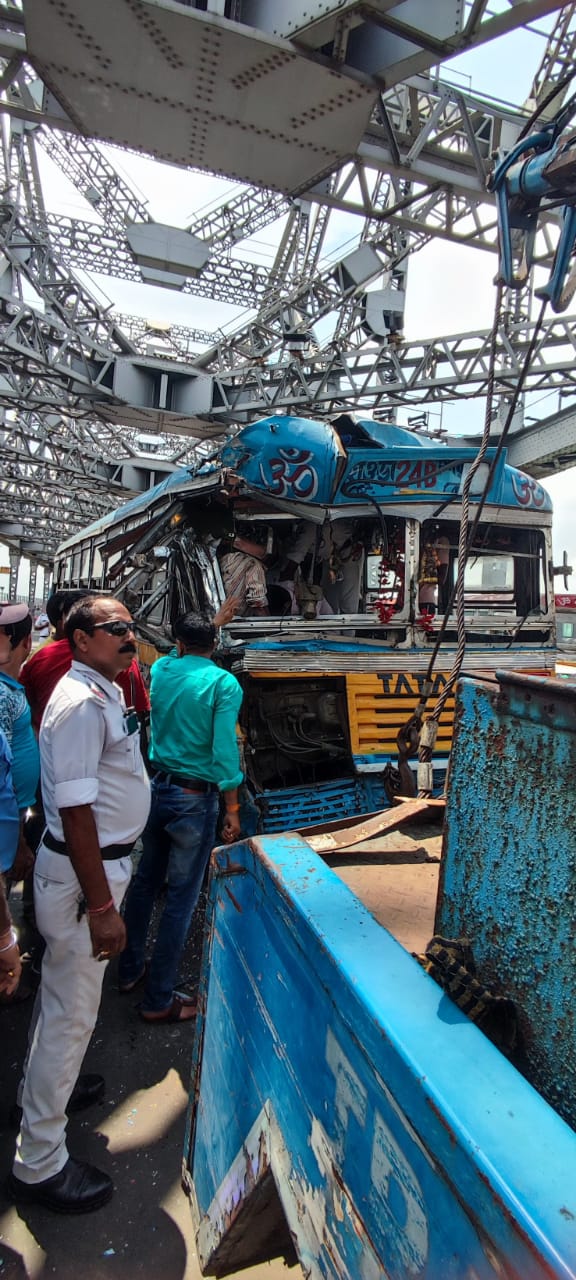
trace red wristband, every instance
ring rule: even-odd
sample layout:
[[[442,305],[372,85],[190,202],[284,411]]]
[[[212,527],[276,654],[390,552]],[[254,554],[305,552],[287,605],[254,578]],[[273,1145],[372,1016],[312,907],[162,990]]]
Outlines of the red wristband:
[[[114,899],[111,897],[108,902],[101,906],[96,908],[88,908],[87,911],[89,916],[103,914],[109,910],[110,908],[114,907]]]

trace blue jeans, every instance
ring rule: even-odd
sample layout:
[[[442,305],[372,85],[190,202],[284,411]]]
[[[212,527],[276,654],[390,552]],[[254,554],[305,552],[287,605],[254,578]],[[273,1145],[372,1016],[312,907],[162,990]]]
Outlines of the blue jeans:
[[[147,1011],[160,1012],[170,1007],[177,979],[180,962],[211,850],[214,845],[219,804],[217,791],[193,794],[173,784],[154,778],[151,785],[152,799],[150,815],[142,837],[143,853],[126,899],[124,915],[127,932],[127,948],[120,957],[119,975],[121,983],[136,980],[144,969],[146,940],[156,896],[167,881],[167,893],[150,964],[142,1007]]]

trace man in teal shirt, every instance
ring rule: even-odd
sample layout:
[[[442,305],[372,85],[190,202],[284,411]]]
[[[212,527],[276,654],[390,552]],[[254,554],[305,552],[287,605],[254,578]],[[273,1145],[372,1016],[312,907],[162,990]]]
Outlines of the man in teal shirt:
[[[142,838],[143,853],[124,906],[128,945],[120,960],[120,991],[129,992],[147,975],[141,1015],[147,1023],[185,1021],[195,1016],[195,1001],[175,992],[178,969],[207,864],[215,840],[220,795],[226,804],[221,837],[229,844],[240,836],[238,787],[242,781],[236,725],[242,699],[241,687],[235,677],[212,662],[217,630],[210,618],[190,612],[173,626],[177,649],[154,664],[151,675],[151,731],[149,757],[153,773],[151,813]],[[145,947],[154,901],[166,881],[167,893],[149,970],[145,969]]]

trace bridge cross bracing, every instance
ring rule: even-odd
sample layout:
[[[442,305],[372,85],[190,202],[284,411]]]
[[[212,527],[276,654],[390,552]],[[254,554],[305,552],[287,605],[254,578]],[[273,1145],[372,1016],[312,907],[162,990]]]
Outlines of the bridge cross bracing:
[[[0,4],[0,108],[4,122],[0,216],[0,396],[3,479],[0,489],[0,538],[24,552],[41,545],[46,562],[60,538],[172,469],[208,453],[225,434],[269,411],[325,416],[345,406],[381,415],[483,396],[487,387],[488,331],[406,338],[404,317],[412,256],[437,240],[480,250],[492,277],[497,245],[495,208],[485,186],[494,150],[512,145],[534,107],[558,90],[548,109],[560,103],[576,45],[575,7],[542,0],[446,0],[434,5],[405,0],[372,0],[369,10],[356,0],[286,5],[274,0],[210,0],[207,6],[159,0],[83,0],[22,0]],[[571,464],[575,454],[569,397],[575,393],[575,318],[565,315],[546,322],[526,385],[567,397],[553,431],[533,427],[514,436],[514,458],[540,476]],[[475,92],[449,68],[455,54],[507,38],[522,27],[531,33],[538,55],[523,103],[509,104]],[[218,196],[204,209],[177,210],[169,222],[152,217],[154,191],[141,192],[128,172],[135,153],[179,165],[201,188],[207,172],[219,175]],[[498,341],[495,383],[504,396],[514,387],[533,325],[528,297],[509,300]],[[552,213],[539,232],[537,259],[549,264],[559,231]],[[55,194],[59,183],[75,196],[72,213]],[[115,299],[133,289],[141,310]]]

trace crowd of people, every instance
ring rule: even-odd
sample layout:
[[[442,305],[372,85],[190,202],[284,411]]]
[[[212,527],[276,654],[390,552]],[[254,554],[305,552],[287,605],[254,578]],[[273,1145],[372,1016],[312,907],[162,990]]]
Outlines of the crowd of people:
[[[7,1193],[16,1203],[40,1205],[64,1213],[87,1212],[107,1203],[114,1189],[106,1173],[70,1155],[66,1143],[67,1115],[103,1097],[104,1079],[80,1071],[98,1015],[105,969],[110,959],[119,955],[119,991],[124,994],[142,986],[141,1018],[151,1025],[190,1021],[196,1011],[193,997],[177,989],[180,962],[221,815],[221,839],[229,844],[240,836],[238,788],[243,779],[236,728],[242,695],[237,679],[212,661],[218,627],[233,617],[238,601],[229,598],[214,618],[189,612],[175,622],[173,652],[154,663],[149,700],[138,666],[133,621],[124,604],[110,596],[79,591],[54,593],[46,608],[54,636],[30,656],[34,620],[26,604],[0,605],[0,1001],[16,998],[23,965],[9,909],[10,888],[15,881],[33,879],[33,912],[43,948],[40,980],[30,1024],[28,1047],[14,1112],[19,1129]],[[154,902],[165,887],[162,910],[148,962],[146,952]],[[142,855],[132,880],[132,850],[142,836]],[[142,723],[150,715],[149,747],[143,755]]]
[[[26,603],[0,604],[0,1006],[22,994],[22,961],[9,909],[11,885],[23,881],[22,913],[30,912],[38,932],[41,975],[31,1020],[28,1047],[14,1110],[19,1129],[7,1192],[16,1203],[37,1203],[60,1212],[85,1212],[105,1204],[114,1191],[109,1175],[69,1155],[66,1143],[67,1115],[103,1097],[104,1079],[80,1071],[97,1018],[107,962],[119,956],[118,989],[123,994],[143,988],[139,1014],[148,1025],[189,1022],[196,1014],[194,997],[177,988],[180,963],[220,818],[221,840],[230,843],[240,836],[238,789],[243,780],[236,727],[243,694],[236,678],[213,661],[218,628],[238,613],[296,613],[311,618],[323,612],[355,613],[359,606],[365,551],[354,522],[345,520],[326,530],[303,521],[271,569],[266,546],[246,529],[221,547],[220,565],[228,596],[215,618],[188,612],[173,627],[174,650],[153,664],[149,697],[137,660],[133,620],[127,608],[113,596],[82,591],[56,591],[35,621]],[[434,592],[449,554],[431,543],[420,586]],[[149,939],[155,904],[161,895],[162,908],[154,939]],[[141,853],[134,876],[132,853],[141,837]]]

